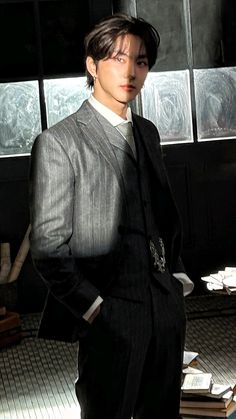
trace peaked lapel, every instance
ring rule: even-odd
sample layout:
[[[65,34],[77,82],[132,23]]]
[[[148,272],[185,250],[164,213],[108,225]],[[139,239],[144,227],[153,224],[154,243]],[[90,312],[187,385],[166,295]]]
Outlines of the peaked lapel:
[[[127,153],[133,157],[133,153],[127,141],[126,140],[119,131],[106,120],[103,116],[99,114],[97,117],[102,126],[105,131],[107,138],[111,145],[121,150],[126,153]]]
[[[182,240],[180,218],[176,203],[172,193],[165,166],[159,149],[159,141],[158,134],[151,124],[148,124],[144,118],[144,120],[137,115],[133,115],[134,127],[134,132],[137,131],[137,138],[141,136],[143,140],[143,145],[147,152],[148,157],[158,181],[160,182],[161,189],[165,195],[165,199],[156,200],[159,209],[158,214],[160,218],[160,223],[163,227],[162,232],[165,242],[171,244],[170,248],[166,247],[168,251],[169,266],[172,267],[173,256],[174,252],[173,251],[175,238],[179,235]],[[158,143],[155,147],[154,143],[156,140]]]
[[[125,147],[122,140],[125,141],[120,133],[101,115],[91,106],[87,100],[82,104],[76,115],[77,120],[84,135],[89,141],[96,145],[98,150],[104,157],[115,172],[126,203],[126,210],[127,208],[127,202],[124,184],[123,176],[120,169],[116,156],[112,147],[113,143],[118,147],[118,143],[120,148],[124,149]]]
[[[151,163],[152,167],[158,178],[163,187],[167,187],[167,179],[165,175],[165,170],[161,155],[158,153],[159,139],[156,132],[155,133],[151,124],[144,123],[145,119],[142,118],[135,114],[133,114],[134,131],[134,135],[137,141],[140,136],[143,140],[143,145],[146,150],[148,156]],[[154,142],[156,140],[157,143],[155,147]]]

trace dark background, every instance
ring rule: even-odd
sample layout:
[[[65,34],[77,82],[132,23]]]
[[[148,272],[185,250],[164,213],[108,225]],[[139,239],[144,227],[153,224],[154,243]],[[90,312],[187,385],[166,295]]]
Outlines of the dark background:
[[[0,0],[0,82],[37,79],[41,81],[46,77],[65,77],[84,74],[83,49],[84,35],[97,20],[104,16],[120,10],[138,14],[150,21],[158,28],[162,39],[159,57],[154,71],[163,71],[201,68],[236,66],[236,5],[234,0],[168,0],[108,1],[52,0],[4,1]],[[173,190],[181,215],[184,231],[183,258],[187,272],[195,284],[194,294],[207,293],[199,277],[229,266],[236,266],[236,140],[230,139],[198,143],[196,136],[195,110],[193,105],[194,143],[163,145],[163,151]],[[10,242],[13,261],[29,224],[28,197],[28,180],[30,156],[0,158],[0,242]],[[41,310],[45,295],[45,289],[33,268],[29,252],[17,282],[17,288],[19,311],[28,312]],[[46,128],[46,118],[44,98],[41,91],[42,128]]]

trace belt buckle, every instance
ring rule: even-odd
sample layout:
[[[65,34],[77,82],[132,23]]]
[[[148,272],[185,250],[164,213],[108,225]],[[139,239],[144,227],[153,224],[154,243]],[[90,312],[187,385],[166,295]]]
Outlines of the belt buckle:
[[[164,273],[166,269],[166,265],[165,252],[164,244],[162,238],[159,238],[158,241],[159,252],[156,246],[152,240],[149,241],[150,252],[152,257],[153,265],[154,269],[162,273]]]

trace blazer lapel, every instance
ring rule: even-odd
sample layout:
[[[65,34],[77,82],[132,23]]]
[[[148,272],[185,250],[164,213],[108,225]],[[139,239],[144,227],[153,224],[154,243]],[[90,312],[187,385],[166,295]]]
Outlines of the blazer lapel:
[[[143,144],[147,152],[149,159],[154,171],[163,187],[167,185],[164,167],[161,156],[158,152],[158,143],[154,146],[155,137],[153,135],[153,130],[149,129],[149,126],[143,124],[143,123],[139,117],[133,114],[134,132],[135,138],[141,137],[143,140]],[[155,139],[158,141],[158,138]]]
[[[88,101],[85,101],[80,108],[77,113],[77,121],[80,125],[80,127],[88,141],[96,145],[98,150],[104,157],[115,172],[126,203],[126,197],[123,177],[116,157],[112,147],[113,143],[117,146],[119,142],[122,144],[121,138],[121,134],[117,133],[114,127],[91,106]],[[120,145],[121,149],[125,145]]]
[[[103,128],[106,134],[108,140],[111,145],[121,150],[126,153],[131,154],[129,155],[133,156],[132,150],[126,140],[119,131],[106,120],[103,116],[99,115],[97,117]]]

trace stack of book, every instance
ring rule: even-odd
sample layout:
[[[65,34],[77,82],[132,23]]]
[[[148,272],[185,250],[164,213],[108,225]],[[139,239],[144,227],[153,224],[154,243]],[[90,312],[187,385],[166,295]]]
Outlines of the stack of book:
[[[16,343],[20,342],[21,338],[22,338],[21,325],[21,321],[20,316],[18,313],[12,312],[7,311],[5,307],[0,307],[0,349]]]
[[[236,419],[236,384],[235,386],[220,384],[214,382],[211,373],[206,373],[191,367],[191,372],[186,372],[184,375],[182,386],[182,394],[180,408],[180,413],[184,419],[210,419],[221,418]]]
[[[210,274],[209,276],[205,276],[201,277],[201,280],[205,282],[206,286],[209,291],[218,292],[222,292],[230,294],[235,293],[236,293],[236,267],[226,267],[225,270],[221,270],[215,273]]]
[[[198,365],[198,361],[199,353],[194,351],[192,351],[184,350],[183,363],[183,368],[189,367],[193,367],[197,365]],[[184,370],[183,373],[184,373],[188,372]]]

